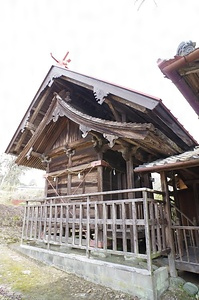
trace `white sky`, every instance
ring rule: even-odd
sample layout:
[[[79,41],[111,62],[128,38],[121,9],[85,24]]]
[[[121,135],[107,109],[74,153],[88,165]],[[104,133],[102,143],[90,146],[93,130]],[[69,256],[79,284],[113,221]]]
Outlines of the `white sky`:
[[[57,59],[63,58],[66,52],[70,52],[69,56],[72,60],[69,69],[150,94],[161,98],[165,104],[193,136],[199,141],[198,118],[186,101],[171,82],[163,76],[157,65],[157,58],[171,58],[176,54],[176,50],[181,41],[193,40],[199,48],[198,26],[199,0],[156,0],[157,7],[152,0],[146,0],[138,12],[137,8],[141,0],[136,5],[134,0],[8,0],[0,2],[0,36],[1,40],[0,55],[0,96],[1,106],[0,129],[0,153],[5,150],[15,131],[49,69],[54,62],[50,56],[51,51]]]

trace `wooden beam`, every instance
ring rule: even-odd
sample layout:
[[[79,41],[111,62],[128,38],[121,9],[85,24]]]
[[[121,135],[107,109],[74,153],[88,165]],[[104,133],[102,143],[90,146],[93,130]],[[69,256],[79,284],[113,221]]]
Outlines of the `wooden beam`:
[[[32,115],[29,120],[30,123],[34,124],[34,120],[35,121],[38,114],[40,110],[43,105],[43,104],[50,93],[51,91],[51,89],[48,89],[46,93],[44,94],[39,102],[37,107],[34,110],[32,106],[32,109],[34,111]],[[28,133],[28,131],[25,131],[24,134],[22,134],[16,146],[15,151],[18,152],[19,148],[20,150],[21,145],[26,137]]]
[[[105,167],[110,167],[108,163],[106,161],[102,160],[96,160],[98,161],[89,162],[91,163],[79,165],[74,167],[70,166],[69,165],[72,165],[69,163],[68,162],[68,168],[64,169],[54,172],[50,172],[45,174],[44,177],[56,177],[60,175],[61,176],[65,174],[71,173],[75,172],[74,173],[84,170],[89,169],[92,167],[100,167],[98,166]]]
[[[105,104],[106,102],[109,107],[114,117],[117,122],[121,122],[121,117],[120,117],[118,112],[117,111],[114,107],[111,101],[112,100],[110,100],[107,98],[105,98]]]

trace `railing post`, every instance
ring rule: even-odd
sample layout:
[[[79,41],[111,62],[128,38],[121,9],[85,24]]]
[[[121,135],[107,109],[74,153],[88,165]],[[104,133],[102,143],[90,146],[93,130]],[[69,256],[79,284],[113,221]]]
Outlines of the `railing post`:
[[[146,249],[147,255],[147,262],[148,270],[152,275],[152,265],[151,248],[151,240],[150,236],[149,219],[148,203],[147,198],[147,191],[143,191],[143,202],[144,214],[145,232]]]
[[[161,179],[162,191],[164,192],[165,208],[168,225],[167,226],[166,234],[167,246],[169,245],[171,249],[171,251],[168,257],[169,264],[170,274],[172,277],[177,277],[177,274],[175,264],[175,256],[174,241],[172,233],[172,230],[171,225],[172,227],[171,218],[171,208],[170,204],[169,193],[167,184],[167,180],[165,172],[161,172],[160,175],[161,175]]]
[[[51,233],[52,221],[52,200],[50,200],[50,205],[49,203],[50,207],[50,212],[48,226],[48,236],[47,246],[48,250],[50,247]]]
[[[89,210],[90,200],[88,195],[87,200],[87,227],[86,242],[86,254],[89,259],[90,257],[90,249],[89,251],[90,245],[90,208]]]
[[[24,208],[24,215],[23,220],[22,231],[21,244],[22,246],[23,242],[25,231],[24,233],[25,229],[25,224],[27,227],[27,221],[26,223],[27,218],[26,214],[27,214],[28,205],[28,201],[26,201],[26,204]],[[27,234],[26,237],[27,239]]]

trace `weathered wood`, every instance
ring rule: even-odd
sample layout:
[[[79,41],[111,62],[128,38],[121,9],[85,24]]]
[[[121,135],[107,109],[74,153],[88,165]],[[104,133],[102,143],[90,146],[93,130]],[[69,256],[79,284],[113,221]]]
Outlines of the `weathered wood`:
[[[152,252],[156,252],[156,238],[155,227],[155,223],[156,219],[154,215],[154,211],[153,202],[150,202],[149,205],[149,210],[150,226],[151,242],[151,244]]]
[[[39,208],[37,205],[35,208],[35,212],[34,227],[34,238],[35,240],[38,236],[38,230],[37,232],[38,228],[38,212]]]
[[[163,197],[163,198],[165,202],[166,203],[165,208],[167,219],[168,226],[167,227],[166,234],[167,244],[171,249],[171,251],[168,257],[169,261],[169,263],[170,275],[173,277],[177,277],[177,274],[175,266],[175,253],[173,236],[171,230],[171,225],[172,227],[171,220],[171,214],[170,201],[168,188],[167,183],[167,178],[165,172],[160,172],[162,191],[164,192]]]
[[[144,214],[145,232],[146,249],[147,255],[147,262],[148,270],[152,275],[152,261],[151,244],[150,234],[149,221],[148,223],[149,217],[148,205],[147,196],[147,192],[143,192],[143,202]]]
[[[121,208],[122,218],[122,233],[123,247],[123,251],[125,251],[126,253],[127,249],[127,243],[126,228],[126,218],[125,203],[123,203],[125,202],[121,203],[121,206],[122,210]]]
[[[133,239],[134,249],[134,253],[138,254],[137,253],[139,252],[138,245],[138,234],[137,219],[137,213],[136,204],[137,204],[134,200],[132,203],[132,210],[133,226]]]
[[[107,205],[106,207],[105,203],[103,203],[103,248],[106,252],[107,248],[107,243],[108,245],[107,240]]]

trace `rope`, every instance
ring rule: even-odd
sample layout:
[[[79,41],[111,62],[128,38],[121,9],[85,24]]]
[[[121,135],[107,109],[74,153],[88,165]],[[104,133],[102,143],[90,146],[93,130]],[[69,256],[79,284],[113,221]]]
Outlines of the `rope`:
[[[81,185],[85,179],[87,175],[91,172],[94,167],[91,167],[90,169],[85,175],[80,183],[75,190],[72,195],[76,194],[75,193]]]
[[[60,196],[57,191],[51,183],[48,178],[47,176],[46,178],[48,182],[51,186],[57,195],[57,196],[61,197]]]

